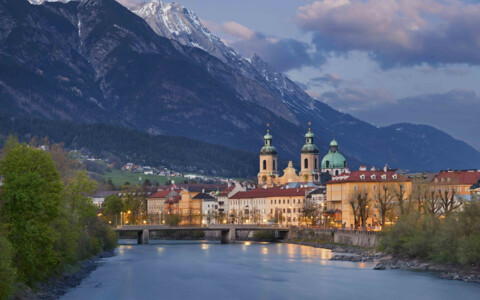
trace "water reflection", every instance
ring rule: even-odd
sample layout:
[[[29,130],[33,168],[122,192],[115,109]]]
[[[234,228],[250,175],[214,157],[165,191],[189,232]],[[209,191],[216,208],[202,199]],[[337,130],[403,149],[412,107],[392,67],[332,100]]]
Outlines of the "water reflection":
[[[162,241],[140,246],[124,245],[118,247],[117,255],[106,259],[79,287],[68,292],[62,299],[193,299],[197,300],[232,299],[370,299],[410,299],[478,299],[480,292],[480,285],[454,281],[441,280],[427,273],[416,273],[404,271],[373,271],[371,263],[338,262],[329,260],[332,255],[330,250],[288,244],[242,243],[221,246],[218,242]]]

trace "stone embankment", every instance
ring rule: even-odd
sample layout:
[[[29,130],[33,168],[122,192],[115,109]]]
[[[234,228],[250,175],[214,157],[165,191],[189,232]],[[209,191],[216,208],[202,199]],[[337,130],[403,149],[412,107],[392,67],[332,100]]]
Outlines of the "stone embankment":
[[[114,256],[114,250],[110,250],[102,253],[90,259],[80,262],[76,271],[63,274],[61,276],[50,279],[37,285],[34,292],[26,286],[18,288],[19,290],[14,297],[14,299],[28,300],[35,299],[56,299],[65,294],[68,290],[77,286],[81,283],[82,280],[89,276],[89,274],[97,268],[100,263],[101,259]]]
[[[401,258],[388,255],[380,258],[374,268],[376,270],[385,270],[400,269],[420,271],[427,271],[437,273],[441,279],[446,279],[480,283],[480,268],[472,266],[470,267],[454,264],[440,264],[418,259],[412,259],[408,257],[403,257]]]

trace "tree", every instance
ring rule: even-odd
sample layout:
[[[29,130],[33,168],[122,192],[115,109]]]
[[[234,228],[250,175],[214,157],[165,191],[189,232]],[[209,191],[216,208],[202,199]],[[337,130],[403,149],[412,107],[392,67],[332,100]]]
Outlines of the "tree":
[[[455,194],[456,196],[456,191],[454,187],[450,188],[446,188],[443,192],[438,192],[440,200],[440,205],[444,214],[446,215],[450,213],[462,205],[463,202],[461,198],[458,198],[458,202],[456,199]]]
[[[121,217],[120,213],[124,211],[124,205],[122,199],[117,195],[111,195],[107,197],[106,197],[104,202],[103,209],[103,214],[108,218],[112,220],[113,218],[115,226],[119,225],[118,224],[118,217]]]
[[[13,248],[11,244],[7,239],[1,232],[0,234],[0,279],[0,299],[7,299],[11,296],[14,291],[14,284],[16,280],[16,270],[13,264]]]
[[[406,211],[406,191],[405,186],[404,184],[396,183],[398,184],[392,186],[393,188],[398,207],[399,207],[400,215],[404,215]]]
[[[366,190],[362,191],[358,191],[353,194],[353,200],[358,211],[358,220],[362,228],[366,229],[367,220],[369,216],[369,206],[370,200],[368,197],[368,192],[369,191]]]
[[[300,209],[300,218],[301,222],[305,223],[309,223],[314,226],[317,224],[317,220],[321,217],[321,213],[320,209],[316,204],[311,198],[307,198],[303,203],[302,207]]]
[[[384,228],[388,217],[388,214],[392,211],[393,207],[393,199],[391,191],[385,183],[381,187],[379,186],[377,194],[378,210],[378,214],[377,219],[380,223],[381,227]]]
[[[95,215],[95,208],[89,195],[91,195],[95,190],[97,183],[89,178],[85,171],[77,171],[75,177],[69,180],[65,188],[64,193],[64,198],[67,204],[70,208],[70,213],[78,213],[82,221],[86,217]]]
[[[50,274],[57,264],[58,258],[54,248],[55,242],[58,238],[53,224],[59,216],[61,201],[62,186],[58,172],[49,154],[41,150],[30,148],[25,143],[8,149],[0,164],[0,175],[4,178],[0,206],[0,219],[7,227],[9,240],[11,241],[15,255],[14,257],[19,275],[19,279],[31,283],[37,280],[43,279]]]
[[[151,186],[152,185],[151,181],[147,178],[146,178],[143,183],[143,186]]]

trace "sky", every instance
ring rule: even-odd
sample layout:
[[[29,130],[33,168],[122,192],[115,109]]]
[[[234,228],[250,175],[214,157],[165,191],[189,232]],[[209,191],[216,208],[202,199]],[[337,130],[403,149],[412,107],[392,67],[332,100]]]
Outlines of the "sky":
[[[378,126],[404,122],[431,125],[442,130],[480,150],[480,1],[469,0],[278,0],[175,0],[180,4],[195,12],[206,26],[226,43],[246,57],[251,57],[255,52],[276,69],[286,74],[303,88],[313,97],[335,108]],[[126,5],[137,4],[140,0],[117,0]]]

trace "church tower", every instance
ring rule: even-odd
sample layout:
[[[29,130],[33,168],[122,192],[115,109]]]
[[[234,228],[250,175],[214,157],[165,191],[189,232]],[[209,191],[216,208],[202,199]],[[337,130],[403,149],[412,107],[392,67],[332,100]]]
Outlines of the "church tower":
[[[274,179],[278,176],[278,169],[277,152],[275,148],[272,144],[272,136],[267,128],[267,133],[264,137],[264,145],[260,152],[260,170],[257,177],[259,185],[266,185],[264,184],[270,185],[274,183]]]
[[[299,174],[303,181],[308,182],[320,182],[319,155],[319,151],[314,142],[314,135],[309,128],[309,131],[305,135],[306,140],[306,144],[302,147],[301,158],[301,170]],[[309,121],[309,126],[312,124]]]

